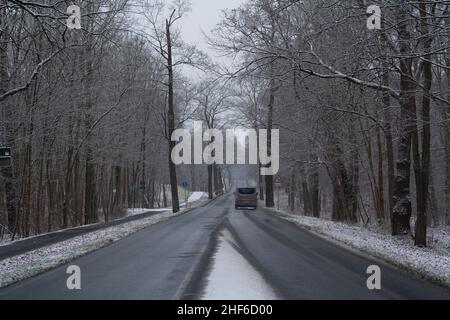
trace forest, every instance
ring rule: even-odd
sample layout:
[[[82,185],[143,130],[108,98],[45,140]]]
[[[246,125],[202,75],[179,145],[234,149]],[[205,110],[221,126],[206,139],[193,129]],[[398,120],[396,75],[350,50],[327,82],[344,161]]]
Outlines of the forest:
[[[231,63],[218,61],[183,39],[179,24],[190,12],[190,1],[134,0],[106,0],[74,1],[81,13],[80,29],[68,28],[70,0],[0,0],[0,147],[11,147],[12,161],[0,167],[0,236],[23,237],[121,217],[127,207],[156,208],[171,206],[174,212],[181,210],[178,189],[181,180],[187,180],[192,191],[207,191],[210,198],[224,193],[232,169],[222,164],[177,166],[170,160],[170,151],[176,146],[171,134],[178,128],[191,128],[193,121],[202,121],[205,129],[280,129],[280,169],[278,174],[283,194],[287,197],[286,209],[293,213],[365,226],[375,224],[385,228],[393,236],[412,236],[416,246],[427,246],[427,227],[450,225],[450,1],[443,0],[247,0],[238,8],[223,11],[220,23],[205,36],[210,46]],[[256,177],[265,207],[275,207],[276,177],[268,175]],[[366,27],[371,4],[381,8],[381,28]],[[200,76],[188,77],[186,68],[194,69]]]

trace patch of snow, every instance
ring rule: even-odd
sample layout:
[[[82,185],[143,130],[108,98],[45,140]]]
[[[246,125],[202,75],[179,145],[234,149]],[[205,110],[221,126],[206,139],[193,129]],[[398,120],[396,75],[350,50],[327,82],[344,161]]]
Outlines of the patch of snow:
[[[7,235],[2,239],[0,239],[0,246],[4,246],[8,245],[25,240],[29,240],[38,237],[63,232],[69,229],[71,230],[75,230],[80,228],[84,228],[90,226],[99,225],[104,223],[103,220],[95,223],[82,225],[66,229],[62,229],[54,231],[43,233],[38,234],[27,237],[19,238],[14,239],[16,240],[11,240],[11,236]],[[110,221],[116,221],[124,219],[126,217],[137,215],[149,212],[154,212],[156,213],[170,211],[173,209],[171,208],[161,208],[155,209],[137,208],[133,209],[127,209],[127,215],[124,217],[116,219]]]
[[[193,203],[208,197],[207,193],[205,192],[193,192],[188,199],[187,203]]]
[[[3,246],[9,244],[13,242],[10,235],[6,235],[1,238],[0,239],[0,246]]]
[[[129,235],[152,225],[183,213],[184,211],[176,213],[168,212],[129,222],[92,232],[64,241],[9,258],[0,261],[0,287],[6,286],[15,282],[20,281],[51,269],[57,266],[71,261],[88,253],[106,246]]]
[[[127,216],[132,216],[142,214],[149,212],[163,212],[173,210],[170,208],[159,208],[155,209],[143,208],[131,208],[127,209]]]
[[[217,252],[215,253],[212,268],[208,278],[206,287],[202,299],[211,300],[273,300],[278,298],[272,288],[267,284],[263,278],[238,251],[234,248],[231,239],[231,235],[223,231],[219,239]]]
[[[369,229],[360,226],[352,225],[311,217],[294,215],[283,212],[279,212],[281,217],[294,223],[302,227],[310,230],[378,258],[393,264],[403,269],[416,274],[420,276],[450,287],[450,231],[443,228],[429,231],[430,246],[426,248],[422,248],[414,246],[414,242],[411,236],[402,236],[392,237],[380,228]]]

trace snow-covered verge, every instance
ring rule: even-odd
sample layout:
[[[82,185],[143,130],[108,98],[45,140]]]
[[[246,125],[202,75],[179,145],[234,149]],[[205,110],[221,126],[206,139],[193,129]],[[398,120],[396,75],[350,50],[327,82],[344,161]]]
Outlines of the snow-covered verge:
[[[130,208],[128,209],[127,210],[127,216],[132,216],[142,214],[149,212],[163,212],[173,210],[170,208]],[[187,200],[188,206],[188,208],[190,208],[202,201],[203,201],[207,200],[208,196],[206,192],[192,192],[192,193]],[[186,205],[184,201],[180,202],[180,207],[185,207]]]
[[[213,200],[198,201],[193,208],[181,210],[179,213],[165,212],[148,217],[136,220],[103,229],[98,230],[64,241],[9,258],[0,261],[0,288],[8,285],[34,276],[38,274],[74,260],[93,251],[103,248],[117,241],[138,231],[155,224],[186,213],[196,208],[204,206]]]
[[[9,235],[5,235],[1,238],[0,239],[0,246],[6,245],[12,243],[13,241],[11,240],[11,236]]]
[[[127,210],[127,217],[132,216],[138,215],[150,212],[164,212],[169,211],[172,209],[170,208],[159,208],[155,209],[145,208],[130,208],[128,209]]]
[[[147,213],[160,213],[172,211],[172,207],[166,208],[127,208],[125,217],[119,218],[113,221],[117,221],[128,217],[140,215]],[[42,233],[24,238],[19,238],[12,241],[10,235],[4,235],[0,240],[0,246],[4,246],[9,245],[13,243],[31,239],[37,237],[65,231],[66,229],[62,229],[46,233]],[[204,192],[194,192],[195,197],[191,200],[189,200],[189,204],[188,208],[194,208],[202,205],[207,200],[207,194]],[[73,229],[82,228],[89,225],[83,225],[76,227],[72,227],[69,229]],[[180,204],[180,208],[184,208],[185,204],[182,201]],[[102,224],[105,222],[98,222],[90,225],[97,225]]]
[[[406,271],[439,284],[444,285],[450,288],[450,231],[444,228],[436,229],[431,229],[429,238],[430,246],[427,248],[421,248],[414,246],[413,240],[410,236],[406,237],[393,237],[389,235],[381,229],[369,229],[364,227],[345,224],[317,218],[294,215],[274,210],[272,211],[283,218],[292,222],[301,227],[314,232],[324,237],[344,244],[351,248],[387,262],[396,266]]]
[[[206,199],[208,196],[209,195],[205,192],[193,192],[189,197],[187,202],[190,204]]]
[[[125,237],[142,229],[163,221],[186,212],[185,210],[177,213],[166,212],[145,218],[110,227],[92,232],[64,241],[9,258],[0,261],[0,288],[18,281],[31,277],[60,265],[71,261],[88,253],[106,246]]]
[[[11,240],[11,235],[4,235],[3,238],[0,238],[0,246],[6,246],[17,242],[29,240],[37,237],[59,233],[66,231],[67,229],[62,229],[58,230],[45,233],[41,233],[27,237],[21,238],[16,238],[15,240]],[[114,220],[110,220],[110,222],[115,221],[119,221],[131,216],[141,215],[142,214],[151,212],[152,213],[158,213],[167,212],[173,210],[170,208],[160,208],[156,209],[136,208],[128,208],[126,216]],[[80,228],[83,228],[88,226],[101,225],[105,223],[104,221],[100,221],[92,224],[82,225],[75,227],[70,227],[69,229],[72,230]]]

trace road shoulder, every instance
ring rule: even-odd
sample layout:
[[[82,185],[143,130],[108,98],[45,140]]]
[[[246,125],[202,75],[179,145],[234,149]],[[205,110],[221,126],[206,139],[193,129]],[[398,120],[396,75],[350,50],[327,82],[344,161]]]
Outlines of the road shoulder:
[[[269,208],[263,208],[267,213],[290,222],[303,231],[307,232],[342,249],[346,250],[356,255],[374,262],[374,264],[383,265],[405,272],[418,279],[427,281],[445,288],[450,288],[450,256],[441,252],[437,253],[428,248],[419,248],[405,244],[410,239],[392,239],[383,234],[376,233],[365,228],[338,223],[326,220],[295,215]]]
[[[52,244],[43,246],[11,257],[6,258],[0,261],[0,288],[21,281],[52,269],[63,264],[68,263],[80,257],[105,247],[150,226],[187,213],[210,204],[215,199],[205,201],[192,208],[186,209],[176,213],[166,212],[145,217],[116,225],[107,227]]]

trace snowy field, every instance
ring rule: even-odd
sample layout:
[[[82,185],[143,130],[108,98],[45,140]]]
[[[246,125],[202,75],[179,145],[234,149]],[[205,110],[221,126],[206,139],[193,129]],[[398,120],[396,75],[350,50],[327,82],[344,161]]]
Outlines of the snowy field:
[[[400,268],[413,273],[421,277],[446,286],[450,288],[450,232],[449,228],[429,229],[429,248],[421,248],[414,246],[414,241],[410,236],[406,237],[393,237],[389,235],[384,231],[380,229],[370,229],[311,217],[299,216],[273,210],[283,218],[288,220],[300,226],[323,236],[329,239],[342,243],[352,248],[388,262]]]
[[[271,300],[278,298],[272,289],[263,278],[238,251],[233,247],[237,245],[233,241],[231,236],[227,230],[223,230],[219,238],[218,247],[214,257],[212,268],[207,281],[207,285],[202,299],[207,300]]]

